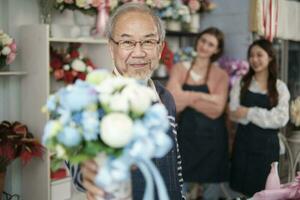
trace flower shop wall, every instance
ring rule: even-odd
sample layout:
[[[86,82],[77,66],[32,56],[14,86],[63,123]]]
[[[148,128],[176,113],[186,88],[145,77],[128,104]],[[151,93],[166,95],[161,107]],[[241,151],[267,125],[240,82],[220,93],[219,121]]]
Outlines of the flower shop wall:
[[[212,0],[218,6],[210,12],[206,12],[201,15],[201,21],[200,26],[202,30],[210,26],[215,26],[219,28],[224,32],[225,36],[225,55],[237,59],[246,59],[246,55],[248,46],[252,40],[252,36],[250,31],[249,33],[248,23],[249,25],[249,16],[250,0],[246,1],[242,0]]]
[[[20,63],[20,55],[23,51],[20,49],[18,49],[19,39],[19,26],[25,24],[38,23],[39,17],[38,13],[37,0],[28,0],[24,1],[16,0],[0,0],[0,29],[7,33],[16,40],[17,46],[17,55],[16,59],[9,67],[10,70],[17,71],[22,71],[22,67]],[[20,85],[22,76],[16,75],[0,75],[0,122],[4,120],[13,121],[20,120],[21,113],[20,112],[22,103]],[[9,166],[6,175],[5,191],[11,194],[21,194],[21,166],[19,159],[17,159]]]

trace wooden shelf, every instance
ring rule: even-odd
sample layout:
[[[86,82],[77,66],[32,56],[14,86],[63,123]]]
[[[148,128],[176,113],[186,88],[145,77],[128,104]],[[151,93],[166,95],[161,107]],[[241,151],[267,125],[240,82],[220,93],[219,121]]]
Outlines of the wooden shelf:
[[[105,38],[96,38],[98,39],[92,38],[54,38],[52,37],[48,39],[50,40],[48,41],[53,42],[70,43],[81,43],[98,44],[107,44],[108,42],[109,41]]]
[[[192,32],[176,31],[168,31],[167,29],[166,35],[169,36],[184,37],[195,37],[199,34],[197,33]]]
[[[20,76],[28,74],[26,73],[28,72],[18,71],[0,71],[0,76]]]

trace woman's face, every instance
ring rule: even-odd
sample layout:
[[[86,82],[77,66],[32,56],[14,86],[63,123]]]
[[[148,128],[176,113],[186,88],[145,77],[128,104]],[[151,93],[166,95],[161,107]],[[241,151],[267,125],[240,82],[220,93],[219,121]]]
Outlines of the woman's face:
[[[254,71],[256,73],[268,70],[268,66],[271,59],[265,50],[259,46],[256,45],[251,48],[249,58],[249,62],[251,67]]]
[[[211,56],[217,53],[218,53],[219,49],[218,48],[218,42],[217,38],[213,35],[206,33],[201,36],[198,41],[197,44],[196,50],[199,58],[204,58],[208,59],[212,57]]]

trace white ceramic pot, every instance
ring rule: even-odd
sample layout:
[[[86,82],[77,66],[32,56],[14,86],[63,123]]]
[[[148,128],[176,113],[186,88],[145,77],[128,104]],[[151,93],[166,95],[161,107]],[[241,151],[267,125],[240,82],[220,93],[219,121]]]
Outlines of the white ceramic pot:
[[[293,160],[296,159],[296,155],[300,152],[300,130],[294,130],[291,135],[287,138],[287,140],[290,146],[292,152],[293,158]]]
[[[74,19],[75,23],[79,28],[80,26],[80,36],[85,37],[90,37],[92,28],[95,26],[96,20],[96,16],[94,15],[89,15],[85,14],[78,10],[74,10]]]
[[[180,21],[172,20],[168,20],[167,23],[167,28],[166,26],[167,30],[174,31],[181,31],[181,23]]]
[[[195,32],[195,33],[199,32],[200,26],[200,14],[196,13],[192,13],[194,14],[191,14],[191,19],[190,26],[189,28],[190,32]]]

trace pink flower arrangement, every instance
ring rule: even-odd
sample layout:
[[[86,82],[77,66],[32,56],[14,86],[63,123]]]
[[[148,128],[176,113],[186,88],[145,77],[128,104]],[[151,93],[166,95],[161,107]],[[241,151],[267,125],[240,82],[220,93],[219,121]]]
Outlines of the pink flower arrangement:
[[[214,3],[210,0],[183,0],[183,3],[189,7],[191,13],[202,12],[207,12],[212,10],[216,8],[216,4]]]
[[[239,60],[226,57],[222,57],[218,62],[221,67],[222,68],[227,72],[230,78],[230,87],[232,86],[237,79],[241,77],[247,73],[249,69],[249,65],[247,61],[243,60]]]
[[[61,11],[68,9],[74,10],[76,9],[81,11],[87,14],[93,15],[97,14],[97,8],[98,8],[100,4],[104,2],[103,0],[56,0],[55,3],[55,7]]]
[[[15,60],[16,56],[16,45],[15,40],[10,37],[10,36],[6,34],[1,30],[0,31],[0,67],[3,66],[9,65],[10,64]]]

